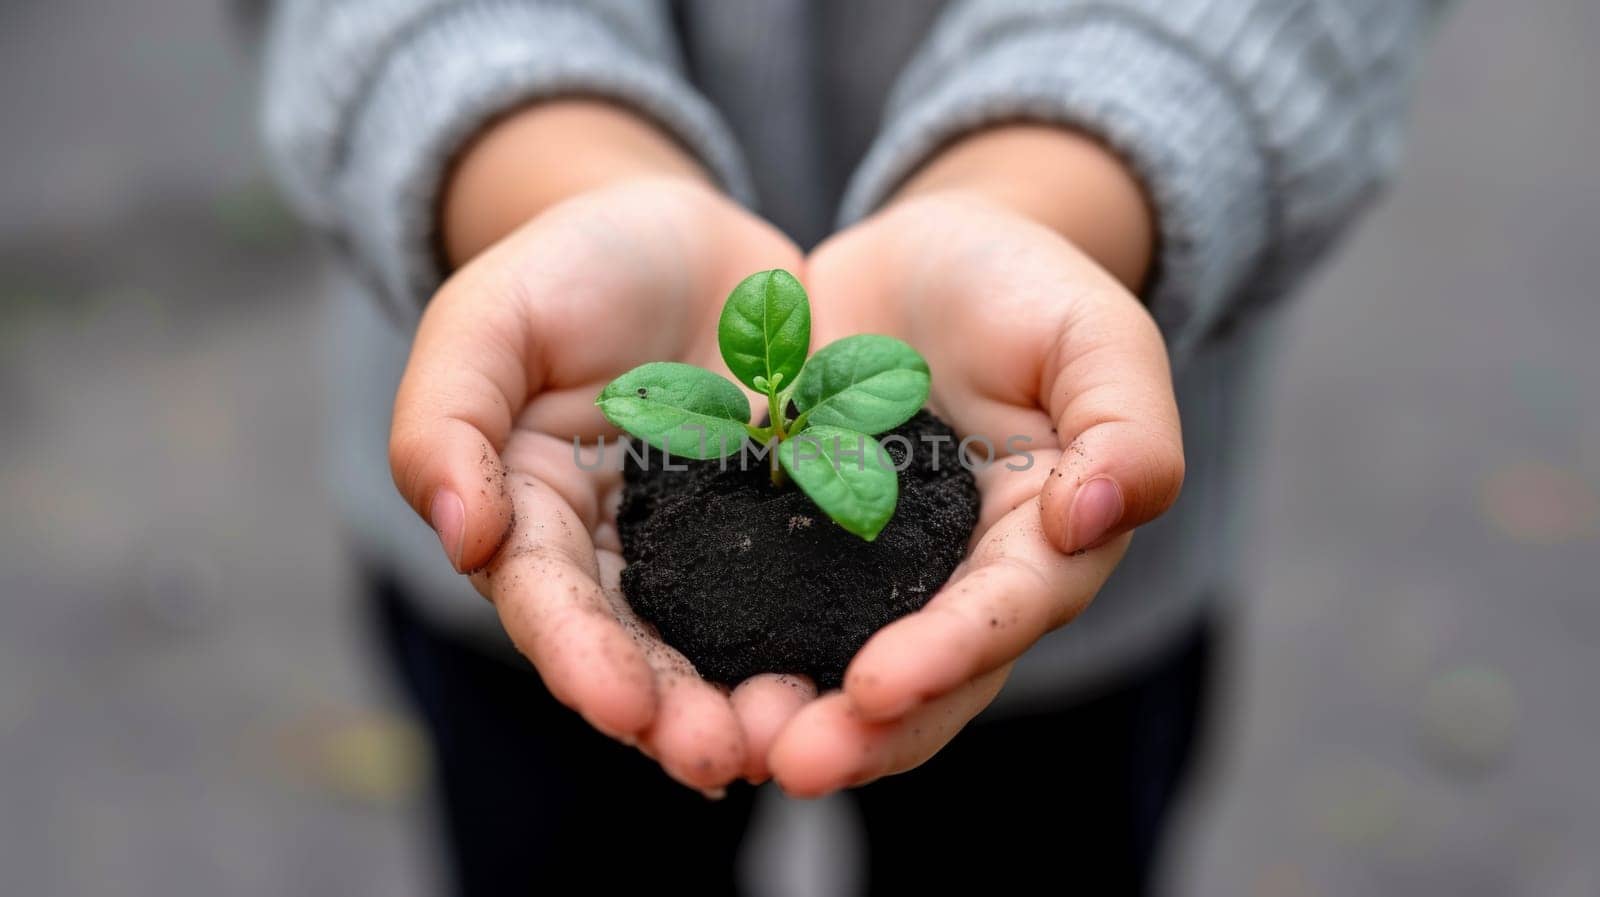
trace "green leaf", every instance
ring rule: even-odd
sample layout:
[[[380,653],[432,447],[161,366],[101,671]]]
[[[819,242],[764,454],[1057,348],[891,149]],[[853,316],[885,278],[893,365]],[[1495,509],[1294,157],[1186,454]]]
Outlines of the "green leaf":
[[[800,371],[809,347],[811,322],[809,304],[804,289],[795,277],[781,268],[756,273],[746,278],[730,293],[719,322],[718,337],[721,353],[729,368],[741,382],[764,393],[776,389],[781,382],[793,382]],[[757,377],[765,379],[766,385],[757,385]]]
[[[701,460],[720,458],[739,450],[746,437],[751,408],[744,392],[721,376],[692,365],[658,361],[636,367],[608,384],[595,402],[611,423],[657,448],[677,456]]]
[[[887,453],[871,435],[832,426],[814,426],[780,444],[778,451],[780,465],[821,510],[846,530],[868,541],[874,540],[893,515],[898,500],[898,476]]]
[[[925,404],[929,393],[930,373],[926,361],[908,344],[888,336],[865,334],[843,338],[819,350],[804,366],[791,397],[807,424],[841,427],[870,434],[882,433],[905,422]]]

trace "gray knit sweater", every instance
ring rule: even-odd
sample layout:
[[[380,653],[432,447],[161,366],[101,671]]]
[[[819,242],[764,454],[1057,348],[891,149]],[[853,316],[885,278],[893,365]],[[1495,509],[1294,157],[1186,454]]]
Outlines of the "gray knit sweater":
[[[1159,648],[1211,601],[1230,592],[1237,498],[1232,471],[1248,461],[1245,420],[1266,334],[1253,311],[1289,291],[1362,209],[1395,165],[1402,114],[1419,41],[1444,0],[877,0],[589,0],[286,0],[275,9],[267,44],[263,122],[276,167],[295,206],[341,247],[357,280],[343,290],[329,334],[336,345],[334,485],[355,544],[368,561],[395,570],[440,622],[495,636],[493,612],[448,567],[430,530],[395,495],[384,466],[387,419],[413,318],[441,280],[433,233],[437,193],[451,154],[491,117],[536,98],[577,93],[606,96],[631,106],[679,137],[733,194],[807,245],[872,210],[931,153],[954,136],[995,122],[1028,118],[1098,133],[1136,168],[1156,206],[1161,249],[1147,298],[1172,350],[1190,469],[1183,496],[1168,516],[1142,529],[1121,568],[1085,615],[1028,652],[1001,701],[1013,707],[1126,670]]]

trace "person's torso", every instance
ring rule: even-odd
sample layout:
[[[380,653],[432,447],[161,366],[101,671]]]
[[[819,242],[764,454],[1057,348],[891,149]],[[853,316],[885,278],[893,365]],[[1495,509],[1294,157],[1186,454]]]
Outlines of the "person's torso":
[[[946,5],[935,0],[768,0],[680,0],[672,8],[690,80],[719,110],[740,144],[756,184],[759,211],[807,249],[830,233],[847,179],[872,142],[893,84]]]

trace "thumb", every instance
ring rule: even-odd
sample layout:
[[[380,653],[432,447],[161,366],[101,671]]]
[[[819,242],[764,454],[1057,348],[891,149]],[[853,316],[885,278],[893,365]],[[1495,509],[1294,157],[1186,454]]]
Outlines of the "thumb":
[[[1041,493],[1042,526],[1051,543],[1065,553],[1091,548],[1159,516],[1176,500],[1184,475],[1182,435],[1165,347],[1154,321],[1135,298],[1119,291],[1088,300],[1063,327],[1047,367],[1048,407],[1064,450]]]
[[[388,455],[395,483],[410,505],[434,528],[454,569],[469,572],[487,563],[507,534],[513,515],[500,454],[510,434],[515,415],[533,390],[522,354],[530,328],[522,308],[515,302],[485,301],[485,292],[457,279],[440,290],[423,314],[396,398]]]

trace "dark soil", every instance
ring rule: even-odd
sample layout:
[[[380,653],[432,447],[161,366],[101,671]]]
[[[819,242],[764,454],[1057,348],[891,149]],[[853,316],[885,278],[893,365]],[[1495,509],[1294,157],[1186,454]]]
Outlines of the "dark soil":
[[[900,472],[897,512],[875,541],[869,543],[840,528],[794,486],[772,487],[765,461],[749,458],[749,470],[740,470],[737,455],[721,470],[717,462],[671,461],[676,470],[664,470],[662,454],[652,450],[643,465],[630,456],[618,524],[627,564],[621,577],[625,593],[635,611],[658,629],[665,641],[685,654],[705,679],[733,685],[756,673],[805,673],[823,689],[838,687],[848,662],[874,631],[925,604],[959,563],[978,516],[978,497],[972,473],[955,460],[955,435],[942,421],[924,411],[892,432],[910,440],[912,463]],[[897,466],[905,460],[905,447],[894,440],[885,444]],[[938,438],[938,470],[934,469],[932,440]]]

